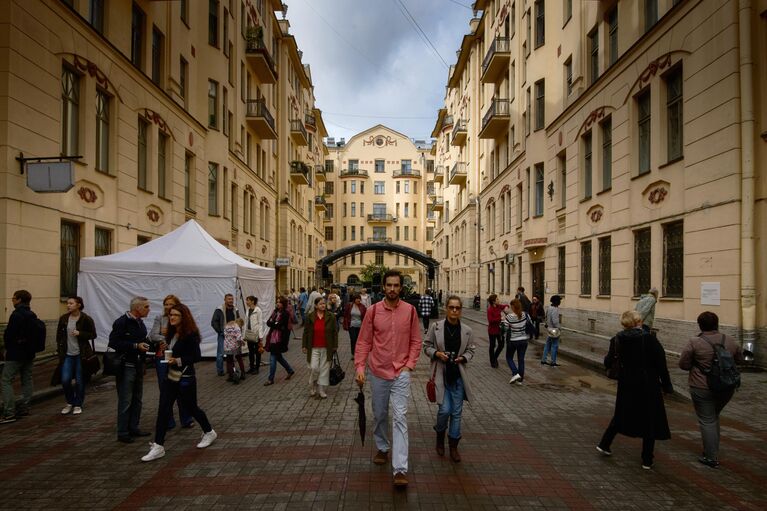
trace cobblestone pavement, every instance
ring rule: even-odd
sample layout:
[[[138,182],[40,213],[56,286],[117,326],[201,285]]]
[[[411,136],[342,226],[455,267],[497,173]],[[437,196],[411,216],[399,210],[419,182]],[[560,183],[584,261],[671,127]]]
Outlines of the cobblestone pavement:
[[[364,447],[356,430],[356,390],[346,334],[342,336],[340,352],[348,375],[323,401],[308,398],[306,363],[295,340],[287,356],[297,373],[289,382],[280,367],[274,386],[264,387],[266,368],[236,387],[216,376],[212,360],[199,366],[199,401],[220,437],[205,451],[194,448],[200,436],[199,428],[171,430],[166,440],[166,457],[151,463],[139,462],[149,447],[144,441],[128,445],[115,442],[116,392],[109,378],[89,390],[81,417],[59,415],[64,400],[59,397],[34,404],[31,416],[0,427],[0,509],[402,509],[703,509],[767,509],[767,431],[764,420],[764,393],[750,392],[757,421],[751,422],[740,392],[725,412],[720,470],[709,469],[695,461],[702,448],[692,404],[682,399],[668,399],[667,407],[673,438],[656,444],[656,467],[650,471],[640,469],[640,440],[617,437],[611,458],[601,457],[594,448],[613,411],[615,384],[587,366],[567,362],[558,368],[539,365],[540,346],[530,346],[527,357],[528,367],[524,385],[509,385],[510,370],[489,368],[484,324],[472,323],[477,336],[477,357],[469,367],[476,400],[464,408],[461,464],[437,456],[433,449],[436,406],[426,402],[427,363],[423,356],[414,374],[409,418],[410,440],[410,486],[404,491],[392,489],[390,467],[373,466],[372,410],[367,386],[369,426]],[[146,372],[142,429],[153,430],[158,394],[154,371]]]

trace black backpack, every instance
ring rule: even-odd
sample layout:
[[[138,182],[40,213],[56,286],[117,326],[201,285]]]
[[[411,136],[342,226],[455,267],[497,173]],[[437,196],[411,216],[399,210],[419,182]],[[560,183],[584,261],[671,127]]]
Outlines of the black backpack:
[[[35,352],[36,353],[44,351],[46,346],[46,326],[44,322],[35,316],[31,321],[29,328],[28,337],[31,342]]]
[[[699,337],[707,342],[712,346],[714,353],[710,368],[706,369],[699,366],[699,368],[706,377],[709,390],[713,392],[722,392],[731,391],[740,387],[741,381],[740,373],[738,369],[733,356],[725,347],[725,335],[722,333],[721,343],[713,343],[699,335]]]

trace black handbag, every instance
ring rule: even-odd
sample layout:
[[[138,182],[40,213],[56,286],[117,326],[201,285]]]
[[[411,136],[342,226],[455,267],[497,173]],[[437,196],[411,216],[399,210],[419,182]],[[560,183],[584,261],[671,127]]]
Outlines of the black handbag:
[[[345,377],[345,373],[341,365],[336,351],[333,355],[331,366],[329,373],[329,382],[331,386],[335,386],[342,382]]]
[[[95,351],[95,343],[93,339],[91,341],[91,346],[92,350],[89,355],[82,358],[82,366],[83,372],[87,374],[86,378],[95,375],[100,370],[101,366],[98,356]]]
[[[113,351],[109,351],[109,347],[103,355],[102,362],[103,370],[102,374],[105,376],[115,376],[122,371],[124,360],[123,354]]]

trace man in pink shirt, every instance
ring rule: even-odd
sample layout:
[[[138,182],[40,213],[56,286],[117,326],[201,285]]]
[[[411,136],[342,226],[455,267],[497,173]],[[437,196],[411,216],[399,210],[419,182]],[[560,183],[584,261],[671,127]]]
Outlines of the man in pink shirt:
[[[385,299],[369,308],[363,320],[355,351],[356,382],[362,387],[365,382],[365,365],[369,367],[372,390],[372,403],[375,420],[374,436],[378,451],[372,461],[380,466],[387,462],[390,447],[392,451],[393,482],[395,486],[407,486],[408,454],[407,405],[410,394],[410,373],[414,368],[420,353],[422,342],[416,309],[399,298],[403,283],[403,276],[399,271],[391,270],[383,275]],[[388,434],[388,411],[390,402],[393,410],[392,428],[394,441],[390,444]]]

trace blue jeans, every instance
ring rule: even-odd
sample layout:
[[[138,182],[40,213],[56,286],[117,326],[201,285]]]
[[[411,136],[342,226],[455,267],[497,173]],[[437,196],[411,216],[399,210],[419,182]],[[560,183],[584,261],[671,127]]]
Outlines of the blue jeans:
[[[528,341],[524,340],[517,341],[508,341],[507,345],[506,360],[512,372],[512,375],[519,374],[522,379],[524,379],[525,367],[525,354],[528,347]],[[517,355],[518,368],[514,363],[513,358],[515,351]]]
[[[82,407],[84,400],[84,393],[85,389],[80,354],[76,355],[66,355],[61,368],[61,374],[62,384],[65,396],[66,402],[70,405],[78,407]],[[73,386],[71,381],[74,377],[75,385]]]
[[[552,364],[556,363],[558,346],[559,342],[559,338],[547,337],[544,349],[542,358],[542,362],[545,362],[550,351],[551,353],[551,362]]]
[[[216,365],[217,374],[220,375],[224,374],[224,333],[219,333],[217,337]]]
[[[121,371],[118,372],[116,379],[118,397],[117,420],[117,429],[118,437],[124,437],[129,436],[131,432],[138,431],[142,406],[143,384],[143,367],[138,364],[125,364]]]
[[[276,371],[276,367],[278,362],[282,365],[289,374],[293,374],[294,371],[287,361],[284,358],[282,353],[271,353],[270,360],[270,367],[268,379],[270,381],[274,381]]]
[[[443,402],[439,406],[435,430],[440,433],[448,429],[448,437],[455,439],[461,439],[461,423],[463,403],[465,397],[464,386],[462,378],[458,378],[458,380],[452,384],[445,383]]]
[[[157,375],[158,385],[161,395],[164,388],[164,383],[167,378],[168,371],[168,367],[167,363],[161,363],[160,359],[156,359],[155,364]],[[186,411],[183,406],[181,399],[177,400],[180,420],[182,425],[192,424],[193,419]],[[169,416],[168,424],[167,425],[169,429],[173,428],[177,426],[171,409]]]
[[[33,360],[25,361],[6,361],[2,373],[2,392],[4,403],[4,416],[10,417],[15,415],[15,397],[12,383],[15,376],[20,373],[23,397],[22,407],[29,408],[31,402],[33,391],[32,369],[33,365]]]

